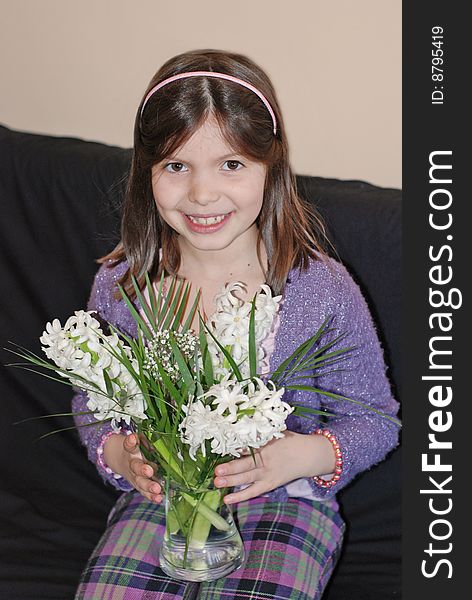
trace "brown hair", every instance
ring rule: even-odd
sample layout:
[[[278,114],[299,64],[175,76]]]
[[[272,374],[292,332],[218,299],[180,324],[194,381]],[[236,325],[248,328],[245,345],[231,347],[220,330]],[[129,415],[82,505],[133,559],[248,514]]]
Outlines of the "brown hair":
[[[290,269],[296,267],[307,269],[309,258],[318,258],[325,254],[321,243],[325,236],[321,221],[309,204],[298,195],[294,176],[289,164],[288,145],[281,113],[273,86],[264,71],[244,55],[210,49],[186,52],[167,61],[152,78],[140,104],[135,121],[133,156],[124,201],[120,242],[113,251],[96,262],[102,263],[111,260],[111,267],[126,259],[129,267],[119,281],[132,299],[136,296],[131,284],[131,274],[142,288],[147,271],[152,281],[162,273],[177,274],[180,266],[180,252],[176,233],[159,215],[152,192],[151,168],[181,147],[210,115],[216,119],[226,140],[237,153],[268,165],[262,209],[256,221],[258,232],[257,252],[261,263],[260,245],[262,240],[267,252],[268,266],[266,281],[276,295],[282,292]],[[148,92],[159,82],[178,73],[201,70],[222,72],[249,82],[261,91],[273,108],[277,124],[277,134],[273,135],[273,124],[270,114],[257,95],[236,83],[213,77],[193,77],[168,84],[149,98],[141,118],[141,107]],[[162,259],[159,261],[159,248],[162,248]]]

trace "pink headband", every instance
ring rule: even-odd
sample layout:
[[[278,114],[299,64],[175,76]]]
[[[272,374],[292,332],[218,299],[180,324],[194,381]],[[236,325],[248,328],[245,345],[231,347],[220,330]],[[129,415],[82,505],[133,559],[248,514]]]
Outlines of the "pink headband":
[[[162,81],[151,89],[144,100],[141,110],[141,117],[148,101],[155,92],[166,85],[180,79],[198,76],[203,76],[219,78],[234,82],[252,91],[259,97],[266,107],[271,116],[273,123],[273,133],[276,134],[277,128],[275,114],[270,104],[263,94],[255,87],[251,84],[245,81],[223,73],[208,71],[193,71],[178,74]]]

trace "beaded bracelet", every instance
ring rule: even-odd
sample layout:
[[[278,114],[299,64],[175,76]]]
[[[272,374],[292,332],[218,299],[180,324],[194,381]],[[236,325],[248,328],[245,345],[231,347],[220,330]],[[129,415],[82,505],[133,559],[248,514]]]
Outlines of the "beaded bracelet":
[[[334,474],[332,478],[328,480],[326,480],[319,476],[314,476],[313,479],[316,484],[324,488],[329,488],[336,484],[341,476],[343,465],[343,456],[336,436],[327,429],[318,429],[312,432],[313,435],[322,435],[330,441],[334,449],[336,458],[335,465]]]
[[[120,479],[123,477],[116,473],[105,463],[103,455],[104,453],[104,446],[108,439],[112,436],[117,434],[124,434],[129,435],[133,432],[122,428],[119,432],[111,431],[103,435],[97,448],[97,453],[98,463],[103,469],[107,474],[112,475],[116,479]]]

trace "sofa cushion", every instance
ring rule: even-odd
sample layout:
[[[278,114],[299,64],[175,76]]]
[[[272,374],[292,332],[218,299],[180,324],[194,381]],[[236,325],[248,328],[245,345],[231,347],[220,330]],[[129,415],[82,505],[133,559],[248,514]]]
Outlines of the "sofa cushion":
[[[9,340],[40,354],[39,337],[46,322],[56,317],[62,320],[85,306],[97,265],[94,260],[112,249],[119,238],[120,204],[131,155],[130,150],[77,139],[31,134],[0,127],[0,211],[2,306],[0,313],[1,347],[12,347]],[[0,488],[0,596],[10,600],[42,597],[62,599],[72,597],[79,574],[104,528],[107,515],[118,495],[111,487],[104,486],[80,444],[70,416],[48,418],[15,424],[22,419],[70,411],[71,389],[24,370],[4,367],[16,357],[1,349],[0,385],[3,411],[1,444],[2,478]],[[300,192],[316,205],[323,216],[341,257],[366,294],[377,323],[391,369],[390,374],[399,398],[400,193],[361,182],[309,177],[298,177]],[[360,476],[339,495],[349,527],[344,553],[326,596],[329,600],[380,599],[399,595],[400,536],[400,498],[399,475],[400,454],[398,449],[383,463]],[[39,441],[39,437],[60,428],[72,428]]]

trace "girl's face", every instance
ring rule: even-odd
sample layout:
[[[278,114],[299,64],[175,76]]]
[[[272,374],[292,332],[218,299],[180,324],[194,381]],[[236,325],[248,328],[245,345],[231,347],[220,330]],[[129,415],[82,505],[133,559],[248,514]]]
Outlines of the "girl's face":
[[[218,124],[213,118],[208,118],[190,139],[171,156],[152,167],[152,185],[155,201],[161,217],[178,233],[181,250],[193,252],[226,250],[225,257],[246,255],[253,250],[257,234],[256,219],[262,207],[266,170],[266,166],[259,162],[254,162],[235,152],[222,137]]]

